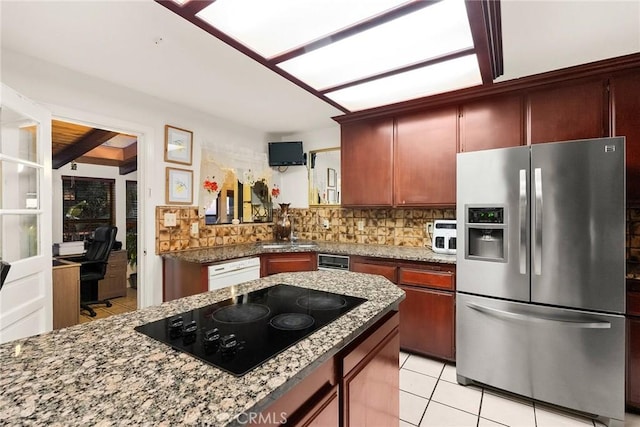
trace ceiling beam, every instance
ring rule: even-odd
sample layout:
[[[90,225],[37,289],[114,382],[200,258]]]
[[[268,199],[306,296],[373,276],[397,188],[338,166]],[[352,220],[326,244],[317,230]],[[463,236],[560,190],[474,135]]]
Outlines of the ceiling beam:
[[[501,27],[500,4],[499,0],[465,0],[472,36],[480,69],[482,80],[484,84],[492,84],[495,78],[503,74],[502,36],[501,31]]]
[[[112,138],[119,134],[118,133],[99,129],[93,129],[74,144],[62,150],[52,157],[52,165],[53,169],[58,169],[68,163],[81,156]]]
[[[119,166],[119,175],[124,175],[128,174],[137,170],[137,156]]]

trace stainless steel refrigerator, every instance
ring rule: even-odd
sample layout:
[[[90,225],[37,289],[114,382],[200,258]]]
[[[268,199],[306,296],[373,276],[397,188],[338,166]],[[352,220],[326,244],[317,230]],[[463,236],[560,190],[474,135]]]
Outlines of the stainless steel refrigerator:
[[[625,350],[625,152],[624,137],[561,142],[457,154],[457,202],[458,248],[457,256],[456,355],[458,383],[477,382],[535,399],[586,413],[611,425],[621,425],[624,415]]]

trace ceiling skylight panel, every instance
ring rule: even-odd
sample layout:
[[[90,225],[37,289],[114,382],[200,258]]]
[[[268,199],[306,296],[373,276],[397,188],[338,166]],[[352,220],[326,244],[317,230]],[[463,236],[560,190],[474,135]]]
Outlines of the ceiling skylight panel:
[[[326,96],[332,100],[352,111],[361,110],[436,94],[469,87],[482,84],[480,72],[476,55],[470,55],[463,57],[391,76],[327,93]]]
[[[195,15],[264,57],[268,58],[322,37],[393,8],[407,2],[407,0],[277,0],[270,1],[259,0],[217,0]]]
[[[277,66],[313,87],[319,90],[374,75],[457,51],[473,48],[473,41],[463,0],[445,0],[358,34],[284,62]]]

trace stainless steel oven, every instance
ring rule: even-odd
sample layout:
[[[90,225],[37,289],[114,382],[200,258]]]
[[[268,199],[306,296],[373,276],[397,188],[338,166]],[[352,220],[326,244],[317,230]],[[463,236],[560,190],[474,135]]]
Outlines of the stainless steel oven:
[[[336,270],[349,271],[349,256],[344,255],[322,254],[318,254],[318,270]]]

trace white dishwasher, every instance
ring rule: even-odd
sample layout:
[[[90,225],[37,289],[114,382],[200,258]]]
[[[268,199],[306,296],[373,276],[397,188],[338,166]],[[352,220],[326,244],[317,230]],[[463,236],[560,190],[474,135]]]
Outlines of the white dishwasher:
[[[260,278],[260,259],[256,257],[251,258],[245,258],[222,263],[208,266],[208,272],[209,278],[208,282],[209,290],[220,289],[229,286],[235,285]]]

